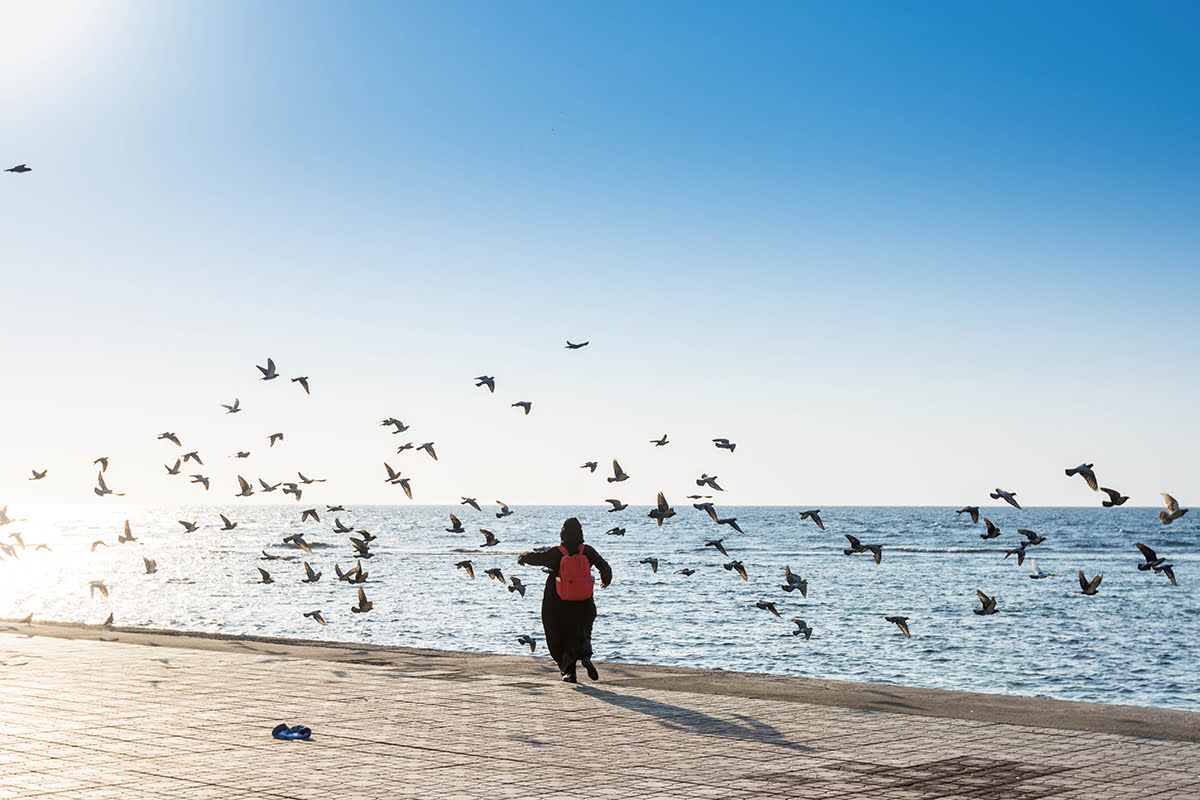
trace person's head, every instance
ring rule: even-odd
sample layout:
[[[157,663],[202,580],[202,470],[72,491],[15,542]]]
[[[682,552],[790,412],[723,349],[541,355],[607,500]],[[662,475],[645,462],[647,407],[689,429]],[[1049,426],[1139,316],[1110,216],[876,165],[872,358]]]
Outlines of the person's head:
[[[577,518],[572,517],[565,520],[562,527],[560,536],[562,545],[566,546],[569,550],[573,550],[583,543],[583,534],[581,525]]]

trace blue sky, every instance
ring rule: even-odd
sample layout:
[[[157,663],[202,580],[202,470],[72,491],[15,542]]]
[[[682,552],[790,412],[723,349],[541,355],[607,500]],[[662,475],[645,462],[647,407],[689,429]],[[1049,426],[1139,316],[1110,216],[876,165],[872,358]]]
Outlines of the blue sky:
[[[1200,10],[1187,3],[391,3],[1,3],[0,96],[0,160],[31,163],[33,174],[0,176],[0,266],[10,303],[1,323],[10,386],[0,397],[0,500],[87,500],[93,449],[124,459],[138,500],[196,499],[162,478],[153,433],[188,423],[194,446],[219,448],[288,424],[296,446],[256,467],[330,472],[340,499],[384,502],[393,496],[376,478],[391,441],[371,423],[393,413],[455,454],[416,472],[430,503],[472,493],[523,502],[597,502],[608,494],[573,468],[587,458],[638,463],[631,501],[686,487],[692,472],[732,470],[730,503],[975,503],[1000,484],[1042,504],[1094,503],[1061,473],[1084,459],[1147,505],[1164,489],[1185,500],[1200,475],[1187,456],[1200,441],[1193,410],[1200,327],[1189,307],[1198,278]],[[307,407],[252,380],[266,355],[313,376],[315,396]],[[706,440],[724,434],[743,442],[733,461],[714,462]],[[515,394],[482,398],[468,379],[492,373]],[[218,413],[234,395],[248,404],[244,431]],[[26,483],[27,469],[50,465],[60,482]],[[665,431],[679,444],[650,455],[641,448]],[[517,398],[536,401],[529,420],[507,414]],[[588,351],[562,352],[564,338],[593,340]]]

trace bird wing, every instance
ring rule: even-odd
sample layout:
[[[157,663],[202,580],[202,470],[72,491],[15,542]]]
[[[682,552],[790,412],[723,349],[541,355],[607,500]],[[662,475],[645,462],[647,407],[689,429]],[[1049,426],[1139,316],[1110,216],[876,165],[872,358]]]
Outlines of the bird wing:
[[[1097,588],[1100,584],[1104,575],[1098,573],[1089,583],[1087,587],[1089,590],[1093,590]]]
[[[229,527],[231,526],[230,520],[223,514],[219,514],[224,526]]]
[[[239,474],[238,479],[240,486],[242,492],[252,492],[252,488],[245,478]],[[260,480],[261,483],[261,477]]]
[[[1147,546],[1141,543],[1135,543],[1135,545],[1143,555],[1148,563],[1149,562],[1155,561],[1157,557],[1154,551]]]
[[[665,511],[669,509],[669,505],[666,500],[663,492],[659,492],[657,495],[657,507],[659,511]]]
[[[861,547],[861,543],[857,538],[852,535],[848,534],[844,534],[845,538],[847,538],[852,548],[857,548]]]
[[[1088,587],[1088,583],[1083,571],[1081,569],[1078,573],[1078,581],[1081,589],[1086,590]]]
[[[977,590],[977,595],[981,603],[986,607],[991,599],[984,593],[980,590]]]
[[[1168,493],[1160,493],[1166,505],[1167,510],[1172,514],[1175,514],[1179,509],[1179,505],[1176,499]],[[100,485],[103,485],[102,481]]]
[[[260,567],[258,570],[261,575],[263,580],[270,580],[270,574],[265,570]]]
[[[367,604],[367,600],[364,589],[360,587],[358,591],[358,595],[359,607],[363,607]]]
[[[612,465],[613,471],[615,477],[619,477],[624,474],[617,460],[613,459]]]

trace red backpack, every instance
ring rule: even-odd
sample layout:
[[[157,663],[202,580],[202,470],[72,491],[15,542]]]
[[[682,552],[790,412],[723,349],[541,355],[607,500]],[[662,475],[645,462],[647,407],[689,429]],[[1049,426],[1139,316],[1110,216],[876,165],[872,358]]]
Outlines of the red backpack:
[[[573,601],[587,600],[592,597],[594,581],[591,572],[591,564],[584,552],[584,545],[580,544],[579,553],[572,556],[565,547],[560,545],[558,549],[563,553],[559,566],[556,582],[556,590],[559,597],[564,600]]]

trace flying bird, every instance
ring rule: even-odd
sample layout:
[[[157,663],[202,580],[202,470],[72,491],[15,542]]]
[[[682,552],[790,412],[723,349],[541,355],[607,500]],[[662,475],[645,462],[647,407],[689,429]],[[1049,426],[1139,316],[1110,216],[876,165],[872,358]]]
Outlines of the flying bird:
[[[20,164],[3,171],[17,174],[27,173],[33,170],[25,164]]]
[[[179,524],[184,527],[185,533],[192,533],[198,530],[199,526],[194,522],[179,520],[178,521]]]
[[[988,596],[980,590],[977,590],[977,596],[981,603],[981,609],[974,609],[975,615],[989,615],[997,613],[996,602],[996,598]]]
[[[701,503],[694,503],[693,507],[706,513],[707,513],[714,523],[718,521],[718,516],[715,510],[713,503],[709,502],[703,502]]]
[[[614,475],[606,479],[608,483],[622,482],[628,479],[629,477],[621,467],[616,459],[613,459],[612,466]]]
[[[405,424],[401,421],[393,417],[390,417],[381,421],[380,425],[385,427],[392,424],[395,428],[393,435],[401,433],[408,430],[412,427]]]
[[[911,634],[907,623],[909,618],[902,616],[886,616],[885,620],[898,626],[900,630],[907,638],[911,638]]]
[[[497,500],[496,503],[501,506],[500,511],[496,512],[496,518],[502,518],[507,517],[513,513],[506,504],[501,501]]]
[[[90,548],[90,552],[95,552],[98,546],[110,547],[107,543],[102,540],[97,540],[92,543]]]
[[[218,530],[225,531],[229,531],[234,529],[237,527],[238,523],[230,521],[224,514],[219,514],[219,516],[222,521],[222,527]]]
[[[240,400],[236,397],[232,405],[224,404],[220,405],[227,410],[227,414],[232,414],[237,413],[241,410],[240,407]]]
[[[311,618],[323,626],[327,624],[319,609],[311,612],[303,612],[303,616],[307,618]]]
[[[114,623],[114,614],[110,613],[106,619],[101,625],[106,628],[111,628]]]
[[[179,475],[181,470],[181,460],[177,459],[174,465],[172,466],[163,465],[168,475]]]
[[[660,439],[654,440],[650,440],[650,443],[654,444],[657,448],[669,444],[667,434],[664,434]]]
[[[100,580],[89,581],[89,597],[94,597],[95,592],[99,592],[105,598],[109,597],[109,589],[104,581]]]
[[[174,443],[178,446],[181,446],[181,443],[175,433],[171,432],[165,432],[158,435],[157,439],[161,440],[165,439],[170,441]]]
[[[573,343],[567,340],[565,349],[575,350],[580,349],[588,345],[591,341],[585,341],[581,343]]]
[[[530,653],[536,652],[537,640],[531,636],[527,635],[522,635],[515,638],[519,644],[528,645],[530,649]]]
[[[626,532],[626,528],[615,526],[605,531],[605,535],[624,536]]]
[[[1043,572],[1038,566],[1036,560],[1031,558],[1031,574],[1029,577],[1032,579],[1042,579],[1050,577],[1055,574]]]
[[[881,563],[882,547],[878,544],[863,544],[855,537],[849,534],[843,534],[849,540],[850,548],[842,550],[847,556],[868,551],[872,553],[876,564]]]
[[[477,381],[475,385],[477,387],[487,386],[489,392],[494,393],[495,387],[495,379],[491,376],[478,376],[473,380]]]
[[[495,545],[499,544],[499,541],[492,532],[485,529],[480,529],[480,533],[484,534],[485,540],[481,547],[495,546]]]
[[[266,560],[270,561],[277,560],[281,557],[269,554],[264,550],[261,551],[261,560]]]
[[[469,505],[477,511],[481,511],[481,508],[475,498],[461,497],[460,505]]]
[[[302,510],[301,522],[313,521],[319,523],[320,520],[317,509],[313,508],[313,509]]]
[[[968,506],[955,511],[956,516],[965,513],[969,514],[973,524],[977,524],[980,517],[980,509],[976,506]]]
[[[306,394],[310,394],[310,388],[308,382],[309,378],[307,376],[303,376],[290,379],[290,381],[295,383],[299,383],[306,393]]]
[[[124,526],[123,533],[118,536],[118,543],[122,544],[126,543],[130,543],[138,541],[132,533],[129,520],[124,520]]]
[[[733,453],[737,445],[726,438],[716,438],[712,440],[718,449],[725,449]]]
[[[286,537],[281,541],[285,544],[292,544],[296,547],[305,552],[311,552],[311,547],[304,538],[302,534],[293,534]]]
[[[248,458],[252,454],[248,451],[239,451],[228,457],[242,459]]]
[[[1038,534],[1033,531],[1025,529],[1018,529],[1017,533],[1025,537],[1029,546],[1041,544],[1046,541],[1046,537]]]
[[[106,472],[108,465],[109,460],[108,457],[99,457],[93,461],[93,465],[100,464],[100,472]]]
[[[706,540],[704,546],[709,547],[713,547],[723,555],[728,556],[727,552],[723,545],[723,539],[713,539],[709,540]]]
[[[717,476],[709,476],[706,474],[702,474],[701,478],[696,480],[696,486],[702,486],[706,485],[714,490],[719,491],[724,491],[716,482]]]
[[[317,478],[315,479],[306,477],[303,473],[297,472],[301,484],[308,485],[319,482],[326,482],[326,479]]]
[[[742,562],[738,560],[734,560],[723,565],[723,568],[729,571],[736,571],[738,575],[742,577],[743,580],[748,580],[748,576],[746,571]]]
[[[260,573],[261,577],[257,583],[262,584],[269,584],[274,582],[274,580],[271,576],[268,571],[260,567],[257,569]]]
[[[195,461],[199,465],[203,466],[203,463],[197,451],[193,451],[183,454],[182,460],[185,464],[190,460]]]
[[[648,517],[656,520],[660,528],[664,520],[676,515],[675,509],[671,508],[665,497],[663,492],[658,492],[656,507],[648,513]]]
[[[204,475],[196,474],[190,475],[191,480],[190,482],[194,484],[202,484],[207,491],[210,487],[210,479]]]
[[[235,496],[247,497],[252,495],[254,491],[252,487],[246,479],[242,476],[238,475],[237,477],[241,491],[237,494]]]
[[[617,499],[606,499],[604,502],[610,503],[613,507],[606,510],[610,513],[623,510],[628,508],[628,504],[623,503]]]
[[[716,523],[721,524],[728,525],[739,533],[743,533],[742,529],[738,526],[736,517],[729,518],[715,519]]]
[[[157,570],[157,564],[155,560],[144,557],[143,558],[145,574],[154,574]]]
[[[470,578],[474,578],[473,563],[469,560],[465,560],[456,563],[455,565],[456,569],[462,569],[466,571]]]
[[[419,450],[425,450],[430,457],[434,460],[438,460],[434,447],[434,442],[427,442],[415,448]]]
[[[578,468],[585,469],[589,469],[590,472],[594,473],[598,466],[598,462],[592,461],[587,461]]]
[[[1175,498],[1166,493],[1161,493],[1167,510],[1160,510],[1159,515],[1160,523],[1166,525],[1172,523],[1187,513],[1189,509],[1181,509]]]
[[[513,576],[509,579],[511,584],[507,587],[509,592],[515,592],[519,593],[521,597],[525,597],[526,587],[518,577]]]
[[[980,534],[980,538],[985,540],[999,537],[1001,532],[999,528],[987,518],[984,518],[984,522],[986,526],[986,533]]]
[[[684,568],[676,571],[675,574],[679,574],[689,577],[694,574],[697,570],[688,568]]]
[[[103,473],[98,472],[97,479],[99,485],[93,490],[96,495],[102,497],[106,495],[112,494],[116,496],[124,496],[125,493],[117,493],[107,487],[103,477]]]
[[[268,438],[270,443],[270,447],[273,447],[276,442],[284,439],[284,435],[282,432],[278,432],[269,435]]]
[[[644,564],[650,564],[653,573],[657,573],[658,569],[659,563],[658,559],[654,557],[647,557],[642,559],[637,563]]]
[[[1097,575],[1089,581],[1085,576],[1081,569],[1078,574],[1078,578],[1081,589],[1081,593],[1088,596],[1093,596],[1097,594],[1099,586],[1103,577],[1102,573]]]
[[[519,407],[523,409],[525,416],[529,414],[531,410],[532,404],[530,401],[517,401],[519,402],[512,403],[510,407]]]
[[[1141,571],[1148,571],[1157,567],[1164,563],[1166,559],[1157,556],[1154,550],[1141,543],[1135,543],[1135,545],[1142,554],[1145,562],[1137,564],[1137,569]]]
[[[449,515],[452,527],[446,528],[446,532],[457,533],[464,533],[465,531],[456,515],[452,514]]]
[[[364,589],[360,587],[358,590],[358,601],[357,605],[351,607],[351,611],[355,613],[366,613],[372,610],[373,606],[373,603],[367,599]]]
[[[1015,498],[1016,496],[1016,492],[1009,492],[998,488],[988,496],[994,499],[1002,499],[1015,508],[1021,509],[1021,507]]]
[[[505,585],[506,581],[501,568],[491,568],[485,570],[485,573],[489,578],[497,580]]]
[[[1131,498],[1124,496],[1118,491],[1110,488],[1100,487],[1100,491],[1108,495],[1108,499],[1101,502],[1102,507],[1109,508],[1122,505]]]
[[[808,581],[801,578],[795,574],[790,570],[790,566],[785,566],[785,579],[786,583],[780,586],[784,591],[789,592],[797,590],[801,592],[802,597],[807,598]]]
[[[813,631],[811,627],[807,625],[803,619],[793,618],[789,620],[797,626],[796,630],[792,631],[792,636],[797,636],[803,634],[805,639],[810,639]]]
[[[268,358],[266,367],[256,365],[256,368],[261,372],[263,377],[259,380],[272,380],[278,377],[275,365],[272,359]]]
[[[314,583],[319,581],[322,573],[314,570],[306,560],[303,565],[306,574],[305,578],[301,579],[301,582],[310,583]]]
[[[44,470],[39,473],[36,469],[32,469],[32,477],[28,480],[35,481],[40,480],[46,477],[48,470]]]
[[[1066,469],[1065,474],[1069,477],[1076,475],[1081,476],[1093,491],[1098,491],[1098,481],[1092,468],[1095,464],[1085,463],[1074,468]]]
[[[774,602],[766,601],[757,601],[755,605],[760,609],[767,610],[777,617],[781,617],[781,616],[776,607]]]
[[[267,493],[275,491],[283,484],[280,482],[274,484],[270,484],[260,477],[258,479],[262,492]]]
[[[1154,568],[1154,573],[1157,574],[1161,573],[1165,574],[1173,586],[1178,586],[1176,578],[1173,572],[1173,564],[1165,564]]]
[[[1012,555],[1016,555],[1018,566],[1022,565],[1025,556],[1026,548],[1029,542],[1022,542],[1016,547],[1005,552],[1005,560]]]

